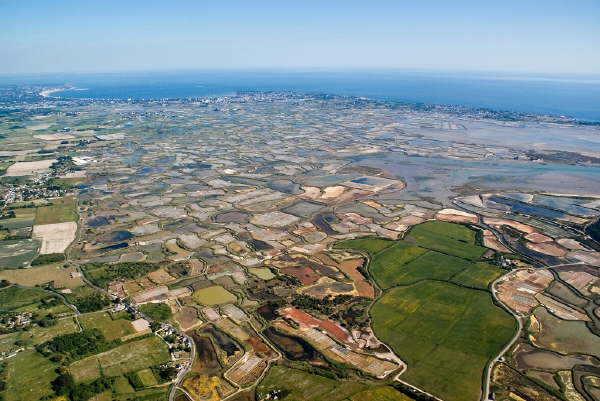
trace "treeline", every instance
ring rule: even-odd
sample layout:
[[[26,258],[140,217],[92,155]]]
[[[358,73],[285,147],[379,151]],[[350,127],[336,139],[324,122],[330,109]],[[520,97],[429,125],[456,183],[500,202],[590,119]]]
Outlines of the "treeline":
[[[4,219],[8,219],[15,218],[16,216],[15,212],[13,210],[9,210],[5,212],[3,212],[0,216],[0,220]]]
[[[5,362],[0,362],[0,401],[4,401],[4,397],[2,393],[6,390],[7,370],[6,368],[7,366]]]
[[[91,263],[83,265],[82,267],[89,280],[100,287],[106,288],[108,283],[120,278],[131,279],[140,277],[150,272],[157,270],[158,266],[149,263],[139,262],[125,262],[112,265],[108,265],[100,263]]]
[[[349,295],[338,295],[334,297],[329,295],[322,299],[318,299],[304,294],[295,295],[291,303],[294,306],[301,309],[306,309],[315,310],[328,315],[335,312],[335,307],[339,305],[344,304],[356,298],[356,297]]]
[[[422,392],[414,389],[413,388],[402,383],[395,382],[392,385],[395,389],[404,394],[409,396],[412,399],[416,401],[437,401],[437,399]]]
[[[65,255],[62,253],[51,253],[53,254],[48,254],[40,255],[35,259],[31,262],[31,266],[45,265],[46,264],[61,262],[65,260]]]
[[[32,317],[32,322],[40,326],[45,328],[54,326],[57,322],[57,317],[53,314],[48,314],[40,316],[39,315],[34,313]]]

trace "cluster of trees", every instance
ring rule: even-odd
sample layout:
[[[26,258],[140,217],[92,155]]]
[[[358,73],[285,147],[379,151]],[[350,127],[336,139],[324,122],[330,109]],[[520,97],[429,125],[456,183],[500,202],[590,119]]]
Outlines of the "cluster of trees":
[[[115,378],[113,377],[101,377],[89,383],[82,383],[76,384],[67,369],[61,366],[58,370],[59,375],[51,384],[56,396],[67,396],[72,401],[86,401],[95,395],[111,389],[114,384]]]
[[[76,186],[72,184],[72,183],[63,179],[59,178],[53,178],[47,185],[46,189],[50,190],[63,191],[67,191]]]
[[[408,396],[412,399],[416,401],[436,401],[437,399],[422,392],[416,390],[402,383],[394,382],[393,387],[400,392]]]
[[[61,262],[65,260],[65,255],[62,253],[51,253],[53,254],[48,254],[40,255],[35,259],[31,262],[31,266],[43,265],[52,263]]]
[[[302,294],[297,294],[292,300],[292,305],[300,309],[316,311],[333,319],[341,321],[342,325],[346,327],[362,327],[368,323],[368,316],[366,311],[370,302],[368,298],[362,297],[357,297],[350,295],[341,295],[333,296],[329,295],[323,299],[318,299]]]
[[[315,310],[328,315],[334,313],[337,306],[344,304],[359,298],[349,295],[341,295],[333,296],[329,295],[322,299],[318,299],[304,294],[300,294],[293,296],[292,305],[301,309],[306,309]]]
[[[50,356],[54,361],[72,361],[105,351],[113,346],[115,342],[108,342],[99,329],[93,328],[77,333],[73,333],[61,335],[41,344],[36,347],[37,351],[46,356]]]
[[[110,304],[110,301],[107,297],[100,293],[95,293],[90,295],[78,297],[74,299],[72,303],[76,306],[79,311],[83,313],[97,311],[102,309]]]
[[[2,212],[2,214],[0,214],[0,220],[3,219],[8,219],[16,217],[15,213],[13,210],[9,210],[5,212]]]
[[[33,321],[33,322],[42,327],[50,327],[56,325],[57,321],[56,317],[52,314],[48,314],[40,317],[36,315],[34,316]]]
[[[157,378],[160,383],[164,383],[172,380],[176,377],[178,373],[177,369],[171,366],[155,366],[151,368],[154,374]]]
[[[49,297],[42,299],[39,306],[37,307],[40,309],[49,309],[59,305],[63,303],[62,302],[61,299],[55,296],[49,296]]]
[[[154,264],[139,262],[125,262],[123,263],[118,263],[110,266],[100,263],[92,263],[83,265],[83,269],[90,280],[100,287],[106,288],[107,284],[112,281],[121,278],[132,279],[140,277],[159,268]]]
[[[75,169],[77,166],[73,161],[72,157],[67,155],[61,155],[55,160],[58,160],[49,167],[54,170],[56,169],[67,168]]]

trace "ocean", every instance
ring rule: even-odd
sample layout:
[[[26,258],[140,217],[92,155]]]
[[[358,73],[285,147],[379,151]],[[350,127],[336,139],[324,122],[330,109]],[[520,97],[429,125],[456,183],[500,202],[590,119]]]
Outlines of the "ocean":
[[[238,91],[289,91],[356,96],[413,103],[428,103],[554,115],[563,115],[590,121],[600,121],[600,76],[563,76],[443,72],[385,71],[260,71],[196,71],[58,75],[0,76],[0,84],[13,83],[69,84],[81,89],[58,92],[53,95],[68,98],[152,99],[215,96],[234,94]]]

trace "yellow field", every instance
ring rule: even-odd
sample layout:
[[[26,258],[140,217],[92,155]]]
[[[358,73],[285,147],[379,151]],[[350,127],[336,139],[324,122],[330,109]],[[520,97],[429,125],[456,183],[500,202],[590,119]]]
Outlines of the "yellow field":
[[[153,373],[151,369],[147,368],[137,372],[136,374],[144,386],[145,387],[153,386],[157,384],[158,384],[156,378]]]
[[[211,306],[221,304],[232,303],[236,301],[236,296],[231,293],[221,286],[211,286],[206,288],[200,289],[194,292],[193,297],[197,301],[202,304]]]
[[[80,277],[71,277],[71,273],[76,272],[76,267],[63,268],[61,263],[57,263],[49,265],[24,269],[0,270],[0,278],[19,285],[30,287],[47,283],[53,280],[55,288],[73,288],[81,286],[84,284]]]

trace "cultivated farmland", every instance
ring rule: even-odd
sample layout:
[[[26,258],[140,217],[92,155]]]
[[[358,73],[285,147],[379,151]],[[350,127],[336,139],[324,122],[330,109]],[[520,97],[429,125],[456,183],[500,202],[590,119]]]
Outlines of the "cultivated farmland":
[[[488,362],[498,353],[511,337],[516,327],[514,320],[508,313],[494,304],[488,289],[489,283],[502,274],[502,270],[485,262],[479,261],[486,249],[475,244],[475,232],[464,226],[445,222],[427,222],[414,227],[405,239],[372,253],[369,271],[384,292],[371,309],[372,325],[377,337],[388,344],[407,363],[408,369],[400,378],[443,399],[453,401],[476,400],[480,397],[484,370]],[[364,250],[364,239],[342,242],[339,246],[357,245],[357,250]]]
[[[490,295],[486,292],[468,289],[452,284],[427,280],[408,286],[400,286],[387,291],[372,309],[373,327],[378,338],[390,345],[408,365],[408,370],[401,378],[411,383],[447,400],[477,400],[480,395],[484,369],[488,361],[499,352],[511,337],[515,329],[514,321],[509,314],[494,305]]]
[[[76,211],[76,205],[75,198],[71,197],[66,197],[62,198],[50,199],[50,205],[38,207],[36,211],[35,220],[35,225],[42,225],[77,221],[78,217]]]

